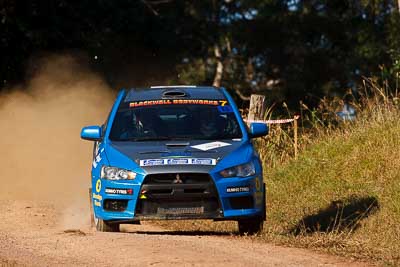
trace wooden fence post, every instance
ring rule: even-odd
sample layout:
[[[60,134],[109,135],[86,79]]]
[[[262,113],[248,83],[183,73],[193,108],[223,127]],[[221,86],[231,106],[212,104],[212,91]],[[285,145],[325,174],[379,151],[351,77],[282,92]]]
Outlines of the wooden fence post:
[[[297,120],[299,119],[299,116],[295,115],[294,118],[294,153],[295,159],[297,159],[298,153],[298,124]]]
[[[248,118],[249,121],[254,120],[262,120],[264,119],[264,115],[266,108],[265,97],[264,95],[260,95],[252,94],[250,100],[250,105],[249,109]]]

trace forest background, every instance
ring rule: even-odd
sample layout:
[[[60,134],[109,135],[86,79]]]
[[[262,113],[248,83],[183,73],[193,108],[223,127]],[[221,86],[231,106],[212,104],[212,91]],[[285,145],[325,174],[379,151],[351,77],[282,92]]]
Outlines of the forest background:
[[[34,0],[30,1],[0,0],[0,89],[4,90],[29,79],[41,57],[51,54],[68,53],[80,58],[82,62],[101,75],[112,88],[147,86],[157,84],[194,84],[224,86],[228,88],[242,107],[248,105],[250,93],[265,94],[269,105],[287,103],[292,110],[299,109],[299,101],[310,107],[317,106],[321,98],[338,96],[345,99],[349,92],[356,96],[366,77],[386,82],[387,90],[397,91],[400,66],[400,8],[397,0],[233,0],[184,1],[180,0],[127,0],[115,1],[89,0],[77,1],[55,0]]]

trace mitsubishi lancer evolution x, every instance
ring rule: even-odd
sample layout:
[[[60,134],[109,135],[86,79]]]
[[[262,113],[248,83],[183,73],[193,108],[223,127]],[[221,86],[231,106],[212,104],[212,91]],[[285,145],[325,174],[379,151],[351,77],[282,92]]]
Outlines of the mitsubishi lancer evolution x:
[[[114,232],[119,231],[120,224],[138,224],[141,220],[195,219],[230,220],[237,221],[240,233],[254,234],[261,231],[266,217],[266,193],[261,162],[252,142],[253,138],[268,134],[268,127],[262,123],[252,123],[248,126],[244,123],[240,113],[232,98],[225,88],[191,86],[155,86],[155,87],[124,90],[120,91],[105,123],[100,126],[89,126],[82,128],[81,139],[94,141],[93,159],[91,174],[91,198],[94,222],[98,231]]]

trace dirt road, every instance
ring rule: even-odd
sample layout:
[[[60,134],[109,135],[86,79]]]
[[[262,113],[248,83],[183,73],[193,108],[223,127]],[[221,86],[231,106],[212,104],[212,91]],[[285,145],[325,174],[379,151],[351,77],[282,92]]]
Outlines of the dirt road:
[[[287,248],[255,242],[233,236],[200,232],[175,232],[161,229],[148,224],[135,226],[131,225],[123,226],[123,233],[104,233],[96,232],[89,227],[87,210],[66,210],[60,204],[41,201],[9,201],[1,200],[0,205],[0,265],[52,266],[56,265],[129,266],[298,266],[360,266],[360,263],[351,262],[338,258],[300,249]]]

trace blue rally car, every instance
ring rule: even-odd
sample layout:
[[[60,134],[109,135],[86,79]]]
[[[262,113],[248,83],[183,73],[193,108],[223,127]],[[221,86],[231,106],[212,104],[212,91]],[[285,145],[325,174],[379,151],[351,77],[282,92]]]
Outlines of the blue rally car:
[[[246,127],[232,98],[225,88],[186,86],[159,86],[149,88],[122,90],[118,95],[106,122],[101,126],[89,126],[82,129],[80,138],[95,141],[91,174],[92,188],[91,196],[93,205],[94,220],[98,231],[117,232],[120,224],[138,224],[142,220],[165,219],[198,219],[231,220],[237,221],[240,233],[255,234],[261,230],[266,216],[265,191],[261,161],[250,139],[266,135],[269,131],[265,124],[255,122]]]

